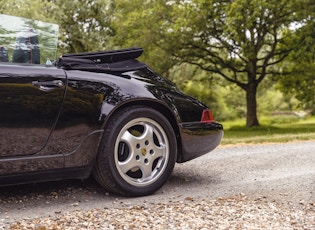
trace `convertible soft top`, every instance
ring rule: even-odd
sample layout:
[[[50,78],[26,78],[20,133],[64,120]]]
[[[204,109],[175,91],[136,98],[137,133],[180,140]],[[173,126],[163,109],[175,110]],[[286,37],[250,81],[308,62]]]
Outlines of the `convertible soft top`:
[[[136,60],[143,52],[143,48],[131,48],[127,49],[124,49],[108,51],[94,52],[90,52],[71,54],[66,54],[61,56],[56,63],[56,66],[68,70],[78,70],[94,72],[115,73],[119,73],[146,68],[146,64]]]

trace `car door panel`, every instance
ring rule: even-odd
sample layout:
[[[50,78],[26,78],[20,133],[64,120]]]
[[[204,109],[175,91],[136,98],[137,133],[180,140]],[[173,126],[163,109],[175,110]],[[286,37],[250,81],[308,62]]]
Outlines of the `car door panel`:
[[[63,70],[50,67],[31,65],[20,66],[18,65],[0,65],[0,162],[0,172],[5,171],[17,172],[49,168],[52,164],[45,165],[50,155],[60,153],[46,152],[42,151],[45,147],[48,141],[52,131],[57,121],[58,115],[62,106],[66,87],[66,77]],[[58,164],[62,165],[62,161],[57,160]]]

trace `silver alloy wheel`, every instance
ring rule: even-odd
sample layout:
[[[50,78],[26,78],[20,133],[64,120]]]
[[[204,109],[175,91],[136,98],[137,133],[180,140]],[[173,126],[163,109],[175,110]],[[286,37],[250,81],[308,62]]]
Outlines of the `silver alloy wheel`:
[[[166,168],[169,158],[169,151],[170,151],[168,138],[163,128],[158,123],[151,119],[147,118],[138,118],[130,121],[121,129],[116,140],[114,154],[116,167],[121,177],[128,183],[137,187],[147,186],[155,182],[162,175]]]

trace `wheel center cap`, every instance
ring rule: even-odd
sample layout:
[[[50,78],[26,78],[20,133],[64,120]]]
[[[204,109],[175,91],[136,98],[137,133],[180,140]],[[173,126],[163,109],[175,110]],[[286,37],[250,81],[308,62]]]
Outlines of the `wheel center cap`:
[[[146,148],[142,148],[141,150],[141,154],[144,156],[146,156],[147,153]]]

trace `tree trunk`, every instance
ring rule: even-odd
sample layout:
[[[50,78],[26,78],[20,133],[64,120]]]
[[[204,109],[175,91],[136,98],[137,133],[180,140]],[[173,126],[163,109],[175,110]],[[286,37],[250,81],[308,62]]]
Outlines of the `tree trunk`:
[[[259,86],[255,83],[249,83],[247,88],[246,91],[247,112],[246,117],[246,126],[248,127],[259,126],[259,124],[257,116],[257,103],[256,98],[257,86]]]

